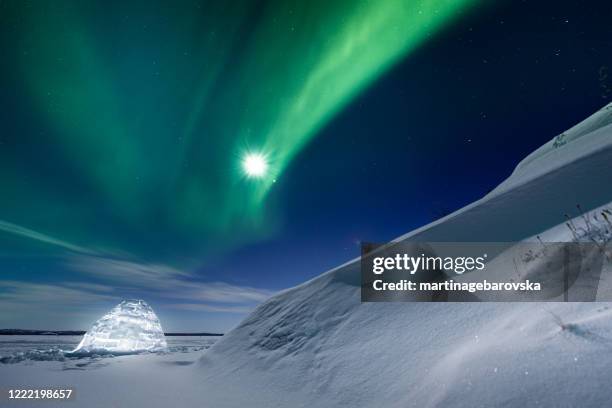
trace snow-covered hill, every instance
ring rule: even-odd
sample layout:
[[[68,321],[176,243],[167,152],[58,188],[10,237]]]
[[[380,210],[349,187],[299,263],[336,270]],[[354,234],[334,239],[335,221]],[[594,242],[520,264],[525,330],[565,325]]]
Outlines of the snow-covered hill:
[[[203,400],[215,407],[409,407],[446,406],[461,407],[526,406],[568,407],[581,406],[607,406],[612,399],[612,353],[612,307],[604,303],[561,304],[557,303],[391,303],[361,303],[359,262],[354,260],[299,286],[280,293],[258,307],[249,317],[212,347],[194,368]],[[565,215],[569,214],[580,229],[584,220],[579,215],[580,210],[598,215],[612,200],[612,108],[610,104],[576,126],[551,140],[520,163],[512,175],[484,198],[440,220],[402,236],[398,240],[431,241],[515,241],[531,239],[537,234],[552,241],[573,239],[572,233],[565,225]]]

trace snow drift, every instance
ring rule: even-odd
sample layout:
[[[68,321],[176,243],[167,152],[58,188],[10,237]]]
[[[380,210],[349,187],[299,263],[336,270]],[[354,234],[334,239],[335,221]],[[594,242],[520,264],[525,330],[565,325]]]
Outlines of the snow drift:
[[[278,294],[261,305],[244,321],[212,347],[201,359],[194,375],[201,379],[201,392],[210,406],[221,407],[251,406],[268,407],[400,407],[455,406],[459,407],[518,406],[605,406],[612,398],[609,379],[612,374],[612,307],[603,303],[564,304],[560,303],[360,303],[359,261],[353,260],[306,283]],[[577,229],[586,230],[581,212],[596,214],[606,209],[612,199],[612,107],[611,103],[586,120],[553,139],[522,161],[510,177],[482,199],[442,219],[404,235],[396,240],[433,241],[509,242],[534,239],[536,234],[549,241],[571,241],[576,236],[564,223],[568,214]]]

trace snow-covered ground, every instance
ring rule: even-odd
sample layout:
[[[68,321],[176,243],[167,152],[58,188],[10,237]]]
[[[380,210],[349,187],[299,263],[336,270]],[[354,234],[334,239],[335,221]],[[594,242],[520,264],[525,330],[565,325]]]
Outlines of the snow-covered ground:
[[[199,386],[196,378],[192,378],[187,369],[196,364],[202,353],[218,340],[218,336],[165,336],[168,346],[165,352],[115,356],[111,355],[70,356],[69,352],[76,348],[83,336],[0,336],[0,389],[5,393],[7,388],[48,388],[59,387],[73,389],[75,399],[67,402],[0,401],[0,406],[28,407],[41,404],[45,406],[104,407],[167,407],[202,406],[199,395],[196,391]]]
[[[360,264],[356,259],[299,286],[280,293],[259,306],[249,317],[205,352],[115,357],[107,365],[83,370],[62,370],[60,362],[0,364],[0,388],[10,385],[47,386],[52,384],[75,387],[79,406],[96,407],[122,406],[137,407],[185,406],[190,407],[447,407],[537,406],[552,407],[602,407],[612,402],[612,353],[612,303],[360,303]],[[521,162],[512,176],[484,198],[440,220],[402,236],[398,240],[427,241],[509,242],[535,239],[536,233],[548,241],[577,239],[565,223],[568,215],[581,235],[587,228],[581,211],[594,216],[612,207],[612,103],[584,122],[558,136]],[[606,225],[604,220],[597,226],[605,238]]]

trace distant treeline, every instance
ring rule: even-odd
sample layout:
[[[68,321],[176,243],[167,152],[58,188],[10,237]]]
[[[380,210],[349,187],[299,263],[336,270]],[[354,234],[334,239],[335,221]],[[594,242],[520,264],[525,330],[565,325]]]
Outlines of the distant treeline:
[[[70,335],[84,335],[87,331],[60,331],[38,330],[16,329],[0,329],[0,335],[61,335],[65,336]],[[204,332],[198,333],[192,333],[181,332],[177,333],[163,333],[167,336],[221,336],[224,334],[216,333],[208,333]]]

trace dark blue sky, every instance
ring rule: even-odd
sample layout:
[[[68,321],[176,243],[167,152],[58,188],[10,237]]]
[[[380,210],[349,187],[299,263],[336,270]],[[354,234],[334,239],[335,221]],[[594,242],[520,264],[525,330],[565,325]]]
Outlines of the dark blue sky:
[[[573,2],[540,2],[520,1],[485,6],[443,32],[401,63],[358,98],[326,127],[292,164],[271,198],[283,211],[282,234],[271,240],[239,250],[240,258],[228,260],[244,278],[254,270],[283,286],[294,285],[359,255],[358,243],[362,240],[374,242],[389,240],[451,212],[483,196],[507,177],[522,158],[559,133],[580,121],[607,103],[612,96],[612,79],[606,76],[612,66],[612,33],[606,22],[612,15],[612,6],[603,2],[590,2],[589,7]]]
[[[53,138],[59,131],[33,111],[35,106],[17,63],[2,68],[2,103],[0,141],[2,179],[8,193],[1,204],[0,297],[0,327],[63,329],[83,328],[122,297],[143,297],[157,309],[168,330],[226,330],[243,318],[250,308],[275,291],[296,285],[359,255],[360,241],[384,242],[449,213],[483,196],[509,175],[524,156],[610,101],[612,94],[612,32],[612,4],[605,2],[502,1],[479,5],[432,36],[364,90],[329,121],[291,161],[265,199],[266,227],[252,230],[242,225],[224,230],[224,236],[193,233],[190,238],[213,250],[191,248],[167,263],[154,255],[161,248],[183,245],[168,233],[142,235],[138,247],[150,248],[150,255],[137,257],[129,247],[106,248],[70,238],[81,236],[82,223],[66,224],[64,230],[48,229],[35,210],[17,211],[21,208],[48,208],[46,218],[63,218],[73,210],[76,219],[93,219],[87,231],[114,232],[135,242],[130,226],[105,221],[114,217],[112,205],[93,205],[98,193],[58,154]],[[13,24],[21,11],[13,11],[12,19],[4,20],[0,54],[11,58],[22,51],[22,44],[12,39]],[[156,107],[146,106],[144,121],[177,109],[184,103],[180,92]],[[23,179],[36,179],[40,197],[19,192],[24,166],[28,169]],[[167,164],[163,155],[148,158],[158,179]],[[116,68],[127,58],[138,59],[124,50],[111,59]],[[170,115],[161,122],[165,130],[174,128],[179,116]],[[61,205],[84,195],[91,198],[73,207]],[[113,55],[115,41],[104,43],[105,53]],[[173,50],[171,41],[161,41],[165,53]],[[112,30],[101,21],[96,22],[96,30]],[[214,245],[232,236],[232,245]],[[106,85],[101,82],[96,90],[102,94]],[[249,14],[254,26],[258,14]],[[169,75],[180,76],[182,68]],[[165,39],[163,30],[154,34]],[[131,99],[121,101],[129,108]],[[159,230],[164,232],[160,215]]]

